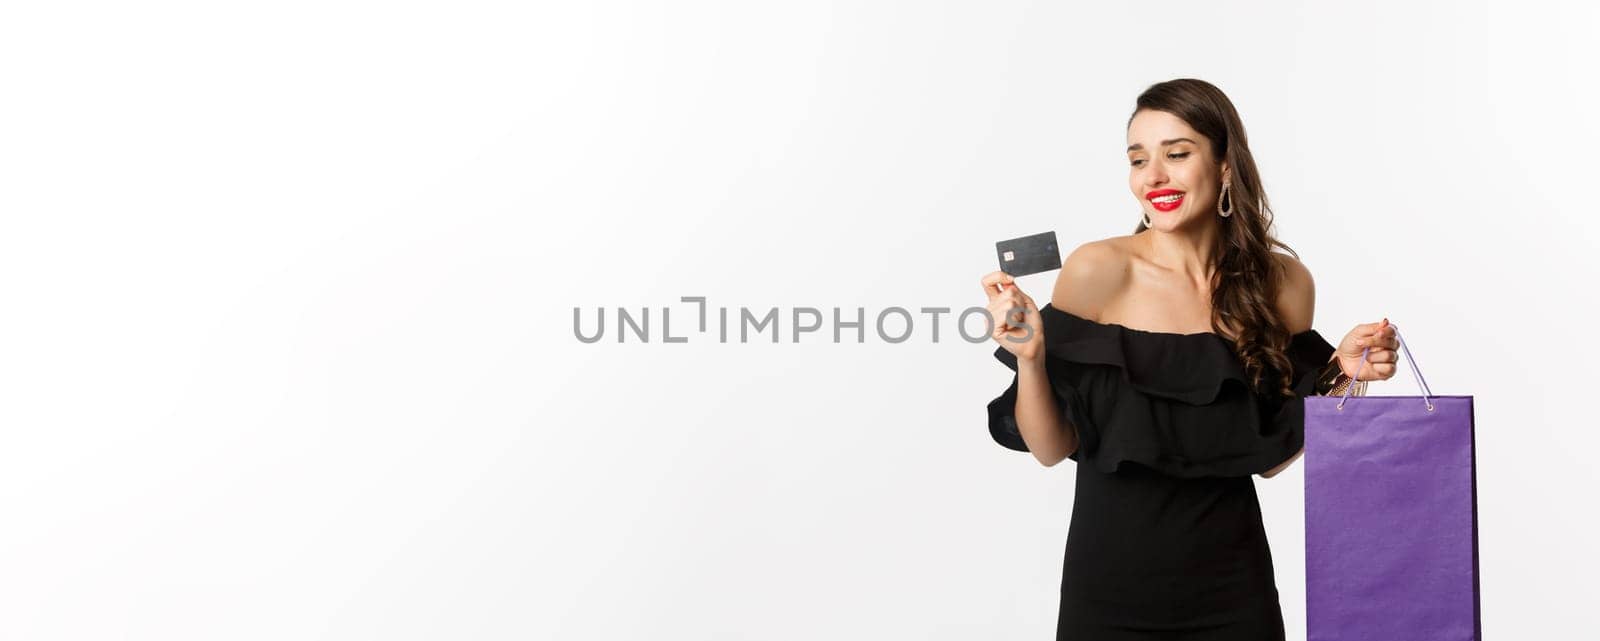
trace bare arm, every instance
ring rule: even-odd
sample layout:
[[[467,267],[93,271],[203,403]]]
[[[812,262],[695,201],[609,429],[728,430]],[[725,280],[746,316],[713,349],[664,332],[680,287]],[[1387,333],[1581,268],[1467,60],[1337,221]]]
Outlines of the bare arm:
[[[1300,458],[1304,452],[1303,445],[1292,457],[1283,463],[1259,475],[1265,478],[1271,478],[1287,468]]]
[[[1035,362],[1018,361],[1018,399],[1013,413],[1021,433],[1030,450],[1044,466],[1054,466],[1077,451],[1080,443],[1078,429],[1067,419],[1054,394],[1046,374],[1045,357],[1041,354]],[[1097,317],[1098,301],[1103,300],[1120,286],[1120,271],[1114,267],[1115,255],[1109,246],[1096,242],[1080,246],[1065,259],[1052,294],[1051,307],[1089,318]]]
[[[1030,451],[1041,464],[1047,467],[1054,466],[1076,451],[1078,444],[1077,430],[1065,417],[1055,397],[1046,373],[1043,356],[1033,361],[1018,361],[1018,388],[1016,405],[1013,412],[1019,430]]]

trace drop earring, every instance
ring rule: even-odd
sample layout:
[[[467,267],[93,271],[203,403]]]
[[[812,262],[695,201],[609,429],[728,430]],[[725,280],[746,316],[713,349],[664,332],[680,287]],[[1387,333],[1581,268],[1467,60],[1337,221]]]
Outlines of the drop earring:
[[[1142,210],[1142,219],[1144,224],[1147,229],[1153,227],[1151,219],[1147,211]]]
[[[1219,215],[1225,218],[1230,216],[1233,212],[1233,204],[1230,197],[1230,183],[1224,182],[1222,186],[1222,191],[1218,198],[1218,202],[1217,206]],[[1222,203],[1224,199],[1229,199],[1229,205],[1226,211],[1222,207]]]

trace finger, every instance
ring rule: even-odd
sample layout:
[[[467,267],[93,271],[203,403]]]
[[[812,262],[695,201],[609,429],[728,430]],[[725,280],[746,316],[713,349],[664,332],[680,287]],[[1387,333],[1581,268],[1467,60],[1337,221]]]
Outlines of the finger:
[[[1009,331],[1016,329],[1026,320],[1025,312],[1021,303],[1013,299],[1011,294],[999,296],[990,306],[991,316],[997,320],[998,329]]]
[[[1026,323],[1029,313],[1036,311],[1032,304],[1031,300],[1026,300],[1024,296],[1024,300],[1017,300],[1012,307],[1015,324],[1020,325]]]
[[[989,313],[994,325],[993,332],[997,333],[1009,330],[1009,324],[1007,321],[1009,317],[1008,310],[1010,306],[1008,302],[1001,300],[993,300],[988,306]]]
[[[1356,380],[1366,381],[1386,379],[1391,376],[1395,370],[1395,366],[1390,363],[1369,363],[1358,374]]]
[[[1008,303],[1008,306],[1014,308],[1019,307],[1023,307],[1023,301],[1022,297],[1025,296],[1020,290],[1014,287],[1008,287],[1004,293],[998,295],[1000,299]]]
[[[1363,335],[1358,333],[1357,345],[1363,346],[1384,347],[1398,347],[1398,339],[1392,327],[1377,329],[1370,333]]]
[[[1011,287],[1007,287],[1014,285],[1014,280],[1012,276],[1000,270],[998,270],[984,275],[981,280],[982,285],[986,294],[992,299]]]
[[[1394,326],[1390,324],[1384,318],[1380,323],[1378,328],[1371,335],[1375,344],[1385,344],[1397,337],[1397,331]]]
[[[1016,293],[1022,304],[1030,311],[1038,311],[1035,301],[1028,295],[1016,289]]]
[[[1370,338],[1393,337],[1396,333],[1393,326],[1389,324],[1386,318],[1376,322],[1359,324],[1351,331],[1354,335],[1362,337]]]
[[[997,324],[993,334],[997,338],[1005,337],[1019,341],[1030,331],[1037,331],[1037,328],[1027,327],[1026,319],[1020,311],[1001,310],[1003,322]]]
[[[1385,338],[1379,337],[1369,337],[1357,340],[1357,346],[1374,350],[1398,350],[1400,346],[1398,338],[1392,337]]]

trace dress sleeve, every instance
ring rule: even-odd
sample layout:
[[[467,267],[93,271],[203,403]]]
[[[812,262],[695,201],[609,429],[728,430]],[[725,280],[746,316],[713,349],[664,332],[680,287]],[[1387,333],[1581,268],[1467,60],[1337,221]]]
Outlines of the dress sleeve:
[[[1266,472],[1292,457],[1303,448],[1305,432],[1304,398],[1315,394],[1315,384],[1321,370],[1333,356],[1337,349],[1313,329],[1294,335],[1285,353],[1292,367],[1290,383],[1295,398],[1276,397],[1268,408],[1272,423],[1277,431],[1285,436],[1281,448],[1268,448],[1266,457],[1257,464],[1256,474]]]
[[[1079,432],[1080,446],[1069,458],[1077,461],[1083,433],[1094,429],[1089,419],[1087,389],[1091,373],[1075,363],[1051,356],[1047,353],[1045,357],[1046,374],[1061,416]],[[990,434],[997,443],[1012,450],[1030,451],[1022,437],[1016,422],[1014,411],[1016,405],[1020,375],[1016,373],[1018,368],[1016,356],[1002,347],[997,347],[994,356],[1014,372],[1010,385],[987,405]]]
[[[1294,397],[1257,393],[1231,343],[1215,334],[1153,332],[1093,321],[1046,305],[1040,309],[1044,326],[1045,368],[1050,388],[1065,421],[1077,429],[1078,446],[1069,458],[1109,474],[1134,463],[1176,477],[1244,476],[1264,472],[1291,458],[1304,444],[1304,398],[1314,393],[1317,375],[1336,350],[1313,329],[1294,335],[1286,349]],[[992,439],[1009,450],[1030,451],[1017,426],[1014,414],[1019,382],[1016,357],[1000,346],[993,355],[1014,372],[1010,385],[988,404],[988,423]]]
[[[1308,330],[1293,336],[1286,353],[1293,369],[1291,377],[1291,386],[1297,398],[1301,399],[1314,394],[1316,380],[1321,370],[1329,361],[1337,349],[1315,330]]]

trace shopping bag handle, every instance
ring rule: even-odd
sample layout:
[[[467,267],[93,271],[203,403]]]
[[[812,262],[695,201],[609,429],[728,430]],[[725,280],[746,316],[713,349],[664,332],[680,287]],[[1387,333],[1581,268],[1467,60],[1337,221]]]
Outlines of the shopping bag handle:
[[[1416,364],[1403,338],[1397,325],[1389,324],[1395,331],[1396,337],[1405,356],[1405,360],[1411,367],[1423,393],[1423,399],[1428,411],[1434,411],[1434,406],[1430,400],[1431,391]],[[1347,385],[1341,399],[1335,409],[1342,410],[1345,402],[1350,396],[1351,392],[1355,386],[1353,380],[1351,385]],[[1357,377],[1367,364],[1367,359],[1370,346],[1363,349],[1361,363],[1358,367]]]

